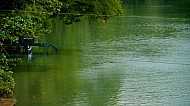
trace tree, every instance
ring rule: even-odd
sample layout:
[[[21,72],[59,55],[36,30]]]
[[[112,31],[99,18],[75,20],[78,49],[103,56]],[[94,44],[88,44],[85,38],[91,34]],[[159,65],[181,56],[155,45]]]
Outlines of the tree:
[[[0,37],[1,41],[7,40],[8,39],[14,42],[18,41],[19,37],[37,37],[45,34],[49,32],[50,32],[50,17],[58,13],[58,12],[62,6],[62,3],[57,1],[58,0],[33,0],[26,2],[23,0],[22,0],[22,3],[20,3],[21,1],[19,0],[8,0],[11,1],[18,1],[18,4],[14,2],[12,3],[16,4],[11,7],[3,6],[5,5],[1,3],[5,3],[6,5],[6,2],[1,1],[0,4],[1,9],[3,12],[4,13],[0,14]],[[18,5],[20,6],[18,9]]]
[[[9,71],[7,72],[3,70],[0,70],[0,97],[12,97],[13,95],[13,91],[15,83],[15,82],[12,76],[13,72]]]
[[[10,39],[12,41],[17,41],[19,37],[24,37],[22,36],[31,37],[37,37],[45,34],[50,32],[51,18],[54,17],[58,17],[56,16],[62,17],[62,18],[66,24],[71,24],[80,21],[82,16],[85,16],[90,22],[99,19],[107,20],[110,16],[119,15],[123,13],[122,5],[120,0],[103,0],[105,1],[99,0],[59,0],[61,1],[55,0],[1,0],[0,3],[0,9],[2,12],[2,14],[0,14],[0,37],[1,41],[6,39]],[[8,5],[6,4],[11,3]]]
[[[13,74],[11,66],[16,65],[16,63],[21,62],[21,59],[17,58],[8,59],[4,54],[0,53],[0,97],[11,97],[13,96],[13,92],[15,83],[14,78],[13,79],[12,75]]]
[[[91,22],[97,19],[102,19],[107,20],[110,16],[121,15],[123,14],[123,10],[122,5],[120,0],[66,0],[68,1],[62,0],[63,4],[63,8],[61,10],[62,16],[62,20],[63,18],[66,24],[71,24],[75,22],[79,22],[81,16],[84,16]]]

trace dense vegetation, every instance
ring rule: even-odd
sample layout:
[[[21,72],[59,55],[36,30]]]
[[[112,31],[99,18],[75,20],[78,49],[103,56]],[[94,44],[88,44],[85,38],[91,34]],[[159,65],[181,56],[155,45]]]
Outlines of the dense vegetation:
[[[22,61],[18,58],[7,58],[4,54],[0,53],[0,97],[8,97],[12,96],[15,83],[13,78],[12,75],[13,74],[11,66],[17,65],[15,64]]]
[[[97,0],[59,0],[61,1],[55,0],[4,0],[0,2],[0,12],[1,10],[0,19],[0,39],[2,40],[7,39],[11,39],[9,40],[14,41],[18,40],[18,37],[22,36],[26,36],[35,37],[43,35],[50,32],[50,20],[52,17],[56,17],[58,16],[62,18],[65,22],[67,24],[71,24],[75,22],[79,22],[81,17],[84,16],[90,21],[93,21],[97,19],[106,19],[111,15],[121,15],[123,12],[120,0],[103,0],[105,1]]]
[[[10,65],[15,65],[16,62],[18,62],[18,59],[14,59],[8,58],[7,57],[3,52],[7,53],[6,52],[3,46],[4,41],[17,42],[19,38],[20,37],[33,37],[37,39],[38,37],[50,32],[51,22],[51,18],[58,17],[64,20],[65,24],[70,24],[81,21],[81,17],[86,17],[90,22],[94,21],[98,19],[106,20],[111,16],[116,15],[120,15],[124,12],[123,11],[120,0],[1,0],[0,3],[0,45],[1,43],[0,51],[1,49],[0,56],[0,96],[7,97],[8,95],[12,95],[15,83],[13,77],[12,79],[12,74],[11,70]]]

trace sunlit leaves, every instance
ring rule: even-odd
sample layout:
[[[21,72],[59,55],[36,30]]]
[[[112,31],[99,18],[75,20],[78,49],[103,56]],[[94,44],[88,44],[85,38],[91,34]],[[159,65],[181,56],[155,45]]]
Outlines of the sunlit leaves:
[[[40,16],[47,15],[45,16],[51,15],[55,15],[59,13],[61,8],[62,8],[62,4],[63,6],[62,2],[60,2],[57,0],[30,0],[32,1],[28,4],[29,5],[25,7],[25,10],[29,12],[29,11],[36,15],[42,15]]]
[[[7,56],[3,55],[5,54],[0,53],[0,70],[3,70],[8,71],[12,70],[11,66],[14,66],[18,63],[22,62],[22,59],[18,58],[7,58]]]
[[[14,78],[12,76],[13,72],[10,70],[12,70],[11,66],[17,65],[15,64],[22,61],[21,60],[20,58],[7,58],[4,54],[0,53],[0,97],[8,97],[13,95],[14,85],[15,85]]]
[[[13,65],[15,65],[18,61],[19,63],[20,59],[12,58],[14,59],[8,59],[5,55],[0,53],[0,97],[3,97],[1,96],[5,97],[12,96],[15,83],[13,78],[12,76],[13,72],[11,71],[9,70],[11,70],[10,66]]]
[[[50,17],[58,15],[59,12],[62,6],[62,2],[60,2],[57,0],[30,0],[26,2],[24,0],[22,1],[17,0],[19,1],[19,4],[23,3],[22,7],[15,9],[15,7],[12,7],[13,11],[14,10],[11,14],[11,12],[5,12],[2,14],[0,14],[0,37],[1,41],[5,39],[8,39],[14,42],[18,40],[19,37],[36,37],[44,35],[50,32],[50,26],[51,22]],[[18,3],[14,0],[11,1],[15,3],[16,6],[17,4]],[[9,8],[6,9],[10,9],[10,6]]]
[[[5,97],[12,96],[15,83],[15,82],[12,76],[13,72],[10,71],[6,72],[2,70],[0,70],[0,97],[3,97],[1,96]]]
[[[112,16],[118,15],[122,15],[123,14],[123,10],[121,1],[119,0],[65,0],[61,0],[63,3],[63,8],[61,10],[62,16],[66,24],[72,24],[72,23],[80,21],[80,17],[83,16],[85,16],[90,22],[94,21],[98,19],[103,19],[105,20]]]
[[[44,34],[49,32],[48,26],[46,22],[44,22],[44,21],[41,17],[29,15],[21,15],[13,14],[9,15],[9,14],[5,16],[1,16],[0,21],[1,22],[0,27],[1,37],[2,41],[4,39],[18,40],[18,37],[33,37],[40,36]],[[14,39],[11,38],[14,37]]]

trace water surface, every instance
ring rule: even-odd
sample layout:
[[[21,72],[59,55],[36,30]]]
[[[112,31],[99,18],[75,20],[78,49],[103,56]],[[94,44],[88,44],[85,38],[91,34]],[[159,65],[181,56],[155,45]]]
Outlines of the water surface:
[[[190,104],[190,22],[190,18],[185,15],[190,13],[186,12],[185,13],[177,11],[176,5],[180,4],[174,1],[163,4],[153,2],[147,5],[144,3],[137,3],[125,6],[129,13],[126,17],[114,17],[109,20],[107,24],[98,23],[89,24],[86,20],[69,26],[63,24],[62,20],[53,20],[52,33],[44,38],[43,42],[51,43],[58,46],[59,50],[57,54],[50,52],[43,48],[36,48],[30,60],[25,55],[24,62],[15,67],[14,77],[16,82],[15,95],[18,106],[144,106],[189,106]],[[152,7],[154,11],[147,11],[148,7]],[[138,8],[132,8],[133,6]],[[143,11],[137,11],[139,9]]]

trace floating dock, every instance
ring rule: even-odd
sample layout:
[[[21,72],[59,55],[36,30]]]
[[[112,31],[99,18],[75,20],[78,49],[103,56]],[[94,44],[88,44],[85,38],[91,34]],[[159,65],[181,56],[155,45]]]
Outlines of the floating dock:
[[[52,48],[57,52],[58,49],[55,45],[42,43],[36,43],[34,42],[34,38],[30,37],[21,37],[23,38],[19,38],[19,42],[17,43],[13,43],[7,42],[3,43],[4,48],[12,46],[18,47],[18,48],[22,46],[23,48],[24,53],[29,54],[33,53],[32,52],[32,48],[33,46],[44,47],[48,47]]]

